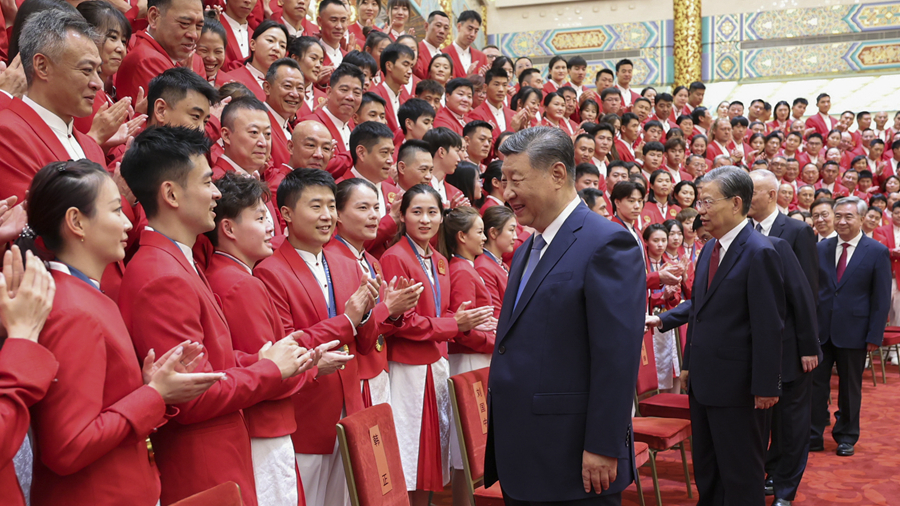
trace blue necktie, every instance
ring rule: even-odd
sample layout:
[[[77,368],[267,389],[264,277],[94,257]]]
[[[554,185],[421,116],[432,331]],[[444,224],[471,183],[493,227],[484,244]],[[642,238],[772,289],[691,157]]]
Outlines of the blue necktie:
[[[523,291],[540,260],[540,251],[547,245],[541,234],[536,233],[533,239],[533,243],[529,255],[527,263],[519,284],[516,298],[514,308],[516,307]]]

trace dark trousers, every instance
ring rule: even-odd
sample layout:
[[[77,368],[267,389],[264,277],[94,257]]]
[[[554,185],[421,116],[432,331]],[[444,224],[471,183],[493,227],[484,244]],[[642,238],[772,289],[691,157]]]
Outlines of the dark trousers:
[[[860,430],[859,420],[861,403],[862,378],[867,354],[866,349],[852,349],[835,347],[830,341],[821,345],[824,357],[813,373],[812,419],[810,441],[818,443],[823,441],[825,427],[830,423],[830,417],[827,405],[830,393],[830,383],[832,372],[832,367],[836,364],[839,377],[838,396],[838,407],[840,414],[833,427],[832,432],[833,439],[838,443],[856,444],[859,438]]]
[[[504,501],[506,506],[621,506],[621,492],[613,494],[591,497],[579,500],[559,502],[542,502],[520,501],[509,497],[501,485]]]
[[[765,502],[764,490],[766,441],[768,435],[766,431],[770,410],[757,410],[753,406],[731,407],[707,406],[699,403],[691,392],[689,397],[693,439],[692,453],[695,478],[699,494],[698,506],[763,506]]]
[[[782,394],[778,402],[772,410],[771,439],[766,462],[766,472],[774,481],[775,498],[793,501],[807,465],[809,446],[808,429],[811,423],[812,372],[803,374],[793,381],[783,383]]]

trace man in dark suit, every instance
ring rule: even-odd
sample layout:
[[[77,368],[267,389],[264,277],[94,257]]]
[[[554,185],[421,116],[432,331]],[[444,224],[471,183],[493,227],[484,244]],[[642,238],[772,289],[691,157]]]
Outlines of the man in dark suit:
[[[806,430],[810,426],[812,382],[811,373],[819,362],[821,350],[819,345],[815,317],[818,288],[818,256],[813,230],[806,223],[788,218],[777,210],[776,197],[778,181],[775,175],[766,169],[752,171],[750,176],[754,184],[754,193],[749,214],[754,229],[771,238],[782,238],[787,244],[787,252],[779,251],[785,271],[786,289],[797,291],[796,297],[787,296],[788,309],[782,343],[782,395],[772,414],[771,439],[766,461],[766,494],[775,496],[777,506],[788,504],[794,499],[805,469],[809,451]],[[798,288],[789,278],[796,278],[804,285]],[[799,272],[793,272],[792,264],[799,266]]]
[[[823,433],[830,420],[827,404],[829,399],[832,368],[836,363],[839,377],[838,406],[840,414],[832,429],[832,436],[838,444],[836,453],[840,456],[852,456],[859,436],[859,417],[861,402],[861,383],[867,353],[881,345],[891,299],[891,268],[888,248],[861,232],[861,221],[867,208],[866,204],[857,197],[846,197],[837,201],[834,207],[834,222],[838,236],[819,242],[817,246],[819,258],[819,299],[818,316],[820,337],[824,358],[813,373],[813,404],[810,448],[823,449]]]
[[[683,382],[690,378],[688,385],[693,437],[693,460],[700,505],[763,505],[765,501],[763,488],[768,408],[776,404],[781,391],[781,340],[785,314],[784,270],[781,259],[772,244],[749,226],[747,218],[753,192],[753,183],[748,174],[734,166],[724,166],[707,173],[696,204],[703,226],[716,240],[705,245],[697,263],[683,364]]]
[[[521,223],[538,231],[515,254],[499,321],[488,390],[489,427],[485,459],[485,480],[487,487],[500,480],[507,505],[558,504],[587,505],[621,505],[621,492],[635,477],[631,418],[646,303],[645,274],[639,245],[625,229],[591,212],[579,199],[574,187],[574,147],[570,138],[557,128],[535,127],[515,134],[503,143],[505,196]]]

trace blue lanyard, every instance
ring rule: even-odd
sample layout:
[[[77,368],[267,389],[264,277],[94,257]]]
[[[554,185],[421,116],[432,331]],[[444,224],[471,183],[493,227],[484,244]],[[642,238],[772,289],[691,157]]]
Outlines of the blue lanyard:
[[[369,261],[364,252],[363,251],[362,257],[369,269],[370,277],[374,280],[376,276],[376,273],[373,266]],[[353,250],[348,242],[338,234],[333,237],[348,247],[352,252]],[[376,303],[380,303],[380,294],[376,299]]]
[[[418,252],[416,245],[409,236],[405,236],[413,252],[416,256],[425,275],[426,281],[428,281],[433,293],[436,317],[441,317],[441,288],[435,261],[432,257],[432,272],[434,280],[433,284],[427,273],[428,270],[422,257]]]
[[[488,250],[486,248],[483,250],[483,254],[487,255],[490,259],[499,265],[507,274],[508,276],[508,272],[506,266]]]
[[[334,287],[330,273],[329,267],[323,250],[322,255],[322,261],[328,286],[329,298],[326,302],[328,310],[328,317],[333,318],[337,315],[336,310]]]
[[[79,279],[89,285],[90,287],[100,291],[100,290],[88,276],[82,272],[76,269],[70,265],[62,263],[67,266],[69,270],[71,275],[76,278]]]

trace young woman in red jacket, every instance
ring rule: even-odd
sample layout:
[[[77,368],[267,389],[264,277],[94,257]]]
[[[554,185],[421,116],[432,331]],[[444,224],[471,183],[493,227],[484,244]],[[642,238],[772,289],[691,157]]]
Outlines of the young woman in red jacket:
[[[484,211],[483,218],[486,240],[482,254],[475,259],[475,268],[480,275],[491,296],[491,300],[494,307],[494,319],[499,317],[508,280],[508,270],[503,262],[502,257],[513,252],[516,244],[517,236],[517,222],[513,211],[505,206],[493,206]]]
[[[446,343],[462,333],[468,332],[488,321],[493,313],[492,306],[462,310],[455,313],[449,312],[451,287],[449,265],[446,258],[431,248],[430,241],[440,230],[443,205],[439,194],[430,185],[417,184],[404,194],[401,204],[401,221],[396,244],[387,250],[381,258],[386,279],[403,277],[426,286],[415,308],[406,313],[404,327],[389,338],[388,353],[392,401],[398,438],[403,443],[400,450],[411,506],[425,506],[428,502],[429,492],[442,490],[449,477],[449,441],[450,411],[447,381],[449,374]]]
[[[155,505],[160,498],[160,483],[148,440],[149,435],[175,414],[166,404],[178,404],[194,399],[223,377],[221,373],[187,374],[204,361],[200,346],[186,341],[156,360],[152,349],[144,360],[142,369],[125,325],[115,303],[99,289],[99,280],[108,264],[122,260],[130,221],[123,215],[118,187],[104,168],[88,160],[51,163],[38,172],[29,190],[28,222],[36,235],[37,248],[47,249],[54,260],[49,263],[56,286],[53,309],[38,339],[59,361],[59,370],[45,397],[31,408],[36,449],[31,505]]]

